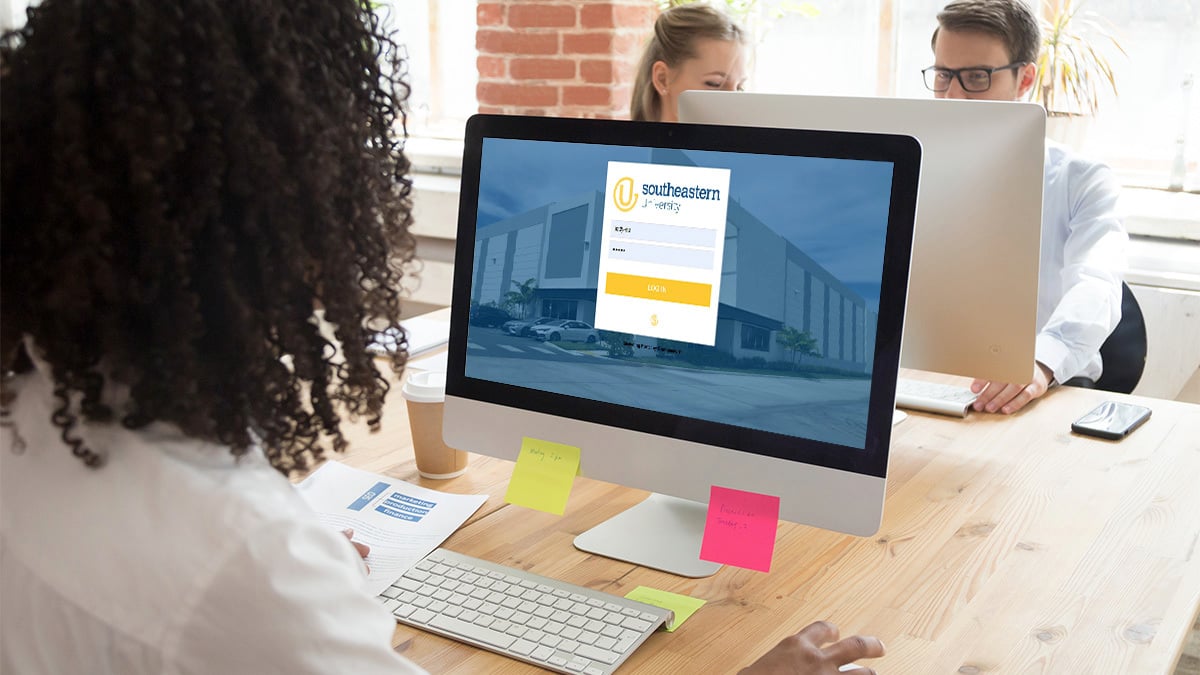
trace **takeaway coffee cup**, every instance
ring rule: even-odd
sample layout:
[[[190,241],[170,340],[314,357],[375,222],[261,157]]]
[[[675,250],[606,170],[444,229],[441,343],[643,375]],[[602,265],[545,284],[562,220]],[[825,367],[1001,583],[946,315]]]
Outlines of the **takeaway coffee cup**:
[[[402,395],[406,400],[413,443],[414,455],[419,473],[426,478],[437,479],[446,479],[458,476],[465,472],[469,455],[464,451],[451,448],[444,443],[442,435],[445,388],[445,373],[420,371],[409,374],[402,388]]]

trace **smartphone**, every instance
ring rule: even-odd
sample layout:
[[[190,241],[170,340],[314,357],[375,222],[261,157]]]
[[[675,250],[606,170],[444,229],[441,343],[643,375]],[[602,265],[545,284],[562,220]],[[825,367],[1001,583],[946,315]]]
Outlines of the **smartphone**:
[[[1071,430],[1077,433],[1113,440],[1121,440],[1148,420],[1152,410],[1146,407],[1122,402],[1108,401],[1100,405],[1071,424]]]

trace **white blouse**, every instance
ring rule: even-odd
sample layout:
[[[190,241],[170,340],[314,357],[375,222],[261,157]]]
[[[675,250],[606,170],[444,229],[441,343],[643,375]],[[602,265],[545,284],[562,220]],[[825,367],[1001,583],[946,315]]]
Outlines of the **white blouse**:
[[[173,426],[159,423],[133,433],[118,424],[77,426],[75,433],[107,455],[107,464],[95,471],[73,457],[49,418],[58,405],[49,376],[38,370],[18,378],[12,416],[0,434],[0,673],[106,673],[122,674],[299,673],[407,674],[424,672],[391,649],[394,620],[365,589],[362,562],[346,538],[319,523],[288,481],[269,466],[260,451],[236,461],[226,448],[187,439]]]

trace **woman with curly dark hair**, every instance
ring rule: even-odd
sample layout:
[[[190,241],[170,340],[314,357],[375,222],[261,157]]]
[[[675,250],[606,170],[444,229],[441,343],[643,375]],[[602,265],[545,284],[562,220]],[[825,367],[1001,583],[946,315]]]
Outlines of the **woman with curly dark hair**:
[[[373,333],[399,329],[401,276],[412,255],[408,163],[402,153],[404,85],[390,75],[401,72],[395,44],[381,29],[366,0],[46,0],[0,47],[2,203],[0,207],[0,356],[4,373],[0,468],[2,592],[0,671],[18,673],[418,672],[389,648],[394,621],[364,589],[362,565],[350,543],[314,520],[284,477],[303,470],[346,445],[339,426],[344,419],[378,423],[388,386],[367,349]],[[389,365],[398,373],[406,358],[401,348]]]

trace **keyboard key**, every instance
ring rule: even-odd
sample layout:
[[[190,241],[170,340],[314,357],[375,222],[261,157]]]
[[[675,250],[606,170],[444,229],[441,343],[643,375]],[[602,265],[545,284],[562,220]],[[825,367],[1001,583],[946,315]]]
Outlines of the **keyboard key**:
[[[557,649],[564,652],[573,653],[581,646],[577,641],[571,640],[564,640],[557,645]]]
[[[508,649],[517,639],[513,637],[487,628],[482,627],[454,618],[443,616],[437,616],[427,623],[431,626],[454,633],[459,635],[504,649]]]
[[[611,624],[607,624],[601,631],[602,635],[615,639],[619,637],[623,631],[621,627]]]
[[[574,640],[576,638],[582,633],[581,629],[574,627],[567,627],[560,631],[559,635],[566,639]]]
[[[584,675],[604,675],[604,671],[601,669],[593,666],[589,666],[583,670]]]
[[[615,663],[619,654],[606,650],[597,648],[591,645],[583,644],[574,652],[579,656],[609,664]]]
[[[590,665],[590,662],[582,661],[578,661],[572,660],[567,663],[565,667],[569,670],[573,672],[578,672],[582,673],[584,669]]]
[[[645,631],[650,627],[650,623],[641,619],[630,618],[626,618],[622,625],[636,631]]]
[[[392,612],[401,605],[400,601],[393,599],[388,599],[382,604],[387,611]]]
[[[384,590],[381,595],[387,598],[395,598],[401,593],[402,589],[398,587],[393,586]]]
[[[410,616],[413,620],[418,622],[427,623],[433,619],[435,615],[426,609],[417,608]]]
[[[551,648],[555,647],[562,642],[562,638],[556,635],[546,634],[540,642],[547,647]]]
[[[411,569],[405,573],[404,578],[410,579],[421,582],[426,581],[430,576],[427,572],[416,569]]]
[[[533,652],[529,655],[533,658],[540,661],[547,661],[554,653],[553,649],[544,645],[540,645],[533,650]]]
[[[548,658],[547,661],[553,665],[561,667],[565,667],[568,662],[565,658],[556,655]]]
[[[536,643],[525,639],[518,639],[510,648],[512,651],[522,655],[530,655],[537,646]]]
[[[616,644],[616,640],[610,637],[603,636],[598,638],[594,644],[599,649],[611,650]]]

